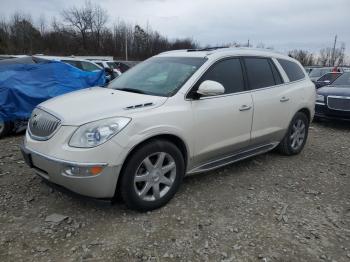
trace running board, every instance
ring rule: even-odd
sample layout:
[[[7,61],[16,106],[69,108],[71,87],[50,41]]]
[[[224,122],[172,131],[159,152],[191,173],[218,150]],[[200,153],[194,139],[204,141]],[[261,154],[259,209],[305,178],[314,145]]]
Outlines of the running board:
[[[205,172],[219,168],[239,161],[248,158],[253,157],[253,156],[265,153],[271,150],[276,147],[279,143],[277,142],[261,146],[234,154],[234,155],[227,156],[223,158],[216,160],[194,168],[191,170],[186,173],[188,174],[193,174]]]

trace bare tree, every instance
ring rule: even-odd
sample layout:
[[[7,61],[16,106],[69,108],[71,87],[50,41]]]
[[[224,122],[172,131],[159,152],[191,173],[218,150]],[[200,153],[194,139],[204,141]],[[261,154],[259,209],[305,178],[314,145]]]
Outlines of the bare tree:
[[[296,50],[289,51],[288,55],[291,57],[292,57],[299,61],[303,66],[307,66],[314,65],[315,63],[315,62],[313,54],[305,50],[301,50],[295,49]]]
[[[98,49],[100,48],[101,36],[101,32],[103,31],[108,20],[108,15],[106,10],[102,8],[98,5],[95,5],[93,8],[93,17],[91,25],[92,25],[92,32],[94,33],[96,40],[96,45]]]
[[[333,49],[329,47],[321,49],[320,52],[319,56],[318,63],[323,66],[339,66],[343,65],[345,61],[345,43],[342,43],[340,48],[335,48],[334,51],[334,55],[333,53]]]
[[[90,1],[87,1],[83,7],[73,7],[66,9],[62,12],[62,14],[64,21],[68,23],[71,27],[76,29],[80,32],[84,49],[87,49],[87,38],[88,32],[92,30],[92,26],[93,18],[94,15],[93,8]]]

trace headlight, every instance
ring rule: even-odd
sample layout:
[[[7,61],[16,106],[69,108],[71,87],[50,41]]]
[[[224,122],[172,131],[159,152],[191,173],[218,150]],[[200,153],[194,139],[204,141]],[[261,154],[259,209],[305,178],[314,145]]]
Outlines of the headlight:
[[[130,118],[118,117],[114,118],[110,118],[88,123],[83,125],[78,128],[72,136],[68,144],[73,147],[88,148],[95,147],[104,143],[110,139],[115,135],[121,131],[131,120]]]
[[[319,93],[316,97],[316,102],[319,103],[324,104],[325,102],[325,97],[323,95],[319,95]]]

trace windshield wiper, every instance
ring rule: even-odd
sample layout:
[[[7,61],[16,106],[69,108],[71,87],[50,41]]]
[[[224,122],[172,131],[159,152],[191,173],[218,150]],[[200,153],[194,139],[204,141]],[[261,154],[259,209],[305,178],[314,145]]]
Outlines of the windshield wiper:
[[[143,94],[147,94],[147,93],[141,90],[130,88],[119,88],[115,90],[119,90],[123,91],[136,93]]]

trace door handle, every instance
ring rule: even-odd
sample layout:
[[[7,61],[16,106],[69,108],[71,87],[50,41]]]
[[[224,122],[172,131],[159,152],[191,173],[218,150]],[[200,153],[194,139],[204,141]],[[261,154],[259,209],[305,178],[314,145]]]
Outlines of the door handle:
[[[239,111],[246,111],[251,109],[252,107],[253,106],[243,105],[239,108]]]
[[[280,99],[280,102],[285,102],[289,101],[289,98],[288,98],[284,96]]]

